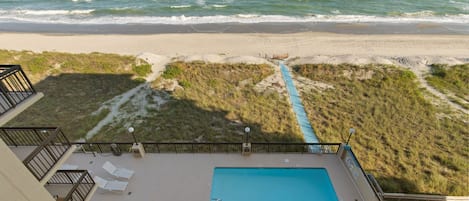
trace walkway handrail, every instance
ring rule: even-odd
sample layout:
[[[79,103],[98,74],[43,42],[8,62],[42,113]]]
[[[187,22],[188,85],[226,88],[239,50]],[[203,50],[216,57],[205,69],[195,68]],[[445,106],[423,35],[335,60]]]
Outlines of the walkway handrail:
[[[90,175],[87,170],[58,170],[51,178],[47,183],[50,184],[69,184],[73,185],[73,186],[63,200],[68,201],[83,201],[85,200],[95,184],[94,181]]]
[[[25,74],[20,65],[0,65],[0,115],[4,114],[31,96],[37,93],[32,84]]]

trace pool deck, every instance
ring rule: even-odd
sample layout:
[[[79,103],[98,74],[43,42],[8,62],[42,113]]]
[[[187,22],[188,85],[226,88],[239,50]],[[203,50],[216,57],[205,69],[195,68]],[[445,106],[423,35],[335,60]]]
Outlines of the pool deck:
[[[336,154],[279,154],[275,153],[265,154],[256,153],[249,156],[243,156],[238,153],[234,154],[165,154],[147,153],[144,158],[136,158],[129,154],[124,154],[121,156],[114,156],[110,153],[98,154],[94,158],[93,154],[75,153],[68,159],[67,164],[79,165],[79,169],[85,169],[89,170],[92,176],[96,175],[108,179],[116,179],[105,171],[101,166],[107,161],[111,161],[114,165],[134,170],[136,174],[129,180],[129,184],[125,192],[110,192],[98,189],[91,200],[94,201],[145,201],[149,200],[158,201],[209,201],[210,197],[213,172],[215,167],[289,167],[293,168],[300,167],[319,167],[326,168],[335,190],[340,201],[361,201],[363,200],[348,171]]]

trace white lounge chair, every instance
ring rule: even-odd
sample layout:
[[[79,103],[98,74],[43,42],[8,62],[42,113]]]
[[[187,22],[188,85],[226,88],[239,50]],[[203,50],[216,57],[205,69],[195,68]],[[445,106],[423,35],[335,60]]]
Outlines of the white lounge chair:
[[[98,176],[93,177],[93,178],[95,182],[98,186],[99,188],[110,191],[125,191],[126,188],[128,184],[128,182],[119,181],[115,180],[109,181]]]
[[[106,161],[103,165],[102,167],[109,173],[117,177],[123,178],[130,179],[134,173],[134,171],[132,170],[127,169],[123,168],[118,168],[108,161]]]

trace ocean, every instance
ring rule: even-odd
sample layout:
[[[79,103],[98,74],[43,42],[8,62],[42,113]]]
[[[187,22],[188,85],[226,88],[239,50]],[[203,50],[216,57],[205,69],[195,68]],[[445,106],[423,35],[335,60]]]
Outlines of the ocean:
[[[8,23],[63,24],[101,25],[106,24],[162,24],[175,25],[198,24],[237,23],[254,24],[252,23],[277,23],[290,22],[307,23],[312,22],[363,23],[418,23],[425,22],[438,23],[469,24],[469,0],[0,0],[0,23]]]

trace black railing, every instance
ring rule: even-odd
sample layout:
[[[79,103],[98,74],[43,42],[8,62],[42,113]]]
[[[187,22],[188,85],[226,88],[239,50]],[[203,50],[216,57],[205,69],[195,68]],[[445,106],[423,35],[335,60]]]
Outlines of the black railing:
[[[329,153],[336,154],[340,147],[341,143],[251,143],[252,149],[251,147],[251,152],[256,153],[269,153],[274,152],[295,153],[325,153],[325,154]]]
[[[9,146],[37,146],[41,145],[43,141],[47,139],[51,134],[57,131],[61,133],[60,129],[56,127],[0,127],[0,138]],[[64,138],[63,141],[68,143],[68,141],[63,134],[61,136]]]
[[[95,183],[90,175],[87,170],[58,170],[51,178],[47,183],[51,185],[72,185],[71,189],[68,193],[63,199],[65,201],[84,201],[87,197],[91,191]]]
[[[36,92],[32,85],[30,81],[25,74],[20,65],[0,65],[0,116],[18,105],[29,97],[36,93]]]
[[[242,153],[242,143],[224,143],[220,142],[208,143],[184,142],[169,143],[149,142],[142,142],[146,152],[149,153]],[[318,153],[331,153],[336,154],[340,147],[340,143],[251,143],[251,153],[258,153],[313,153],[309,150],[313,147],[317,146],[321,152]],[[75,144],[81,147],[80,151],[89,152],[105,153],[112,152],[112,146],[123,152],[128,152],[132,146],[133,142],[120,142],[116,143],[106,142],[74,142],[71,144]]]
[[[38,180],[42,180],[44,177],[61,158],[70,147],[70,143],[64,134],[59,128],[53,127],[37,128],[39,127],[13,127],[9,128],[0,128],[0,137],[10,146],[37,146],[23,161],[24,164]]]

